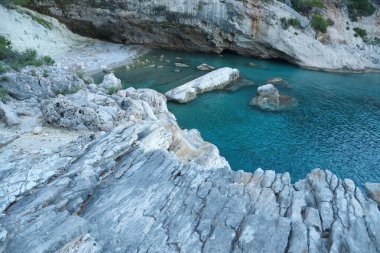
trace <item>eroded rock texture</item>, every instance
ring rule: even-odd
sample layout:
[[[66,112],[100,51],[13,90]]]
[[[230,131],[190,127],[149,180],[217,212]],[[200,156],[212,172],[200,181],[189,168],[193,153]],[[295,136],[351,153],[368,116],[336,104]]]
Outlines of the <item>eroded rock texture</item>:
[[[0,201],[2,214],[0,218],[0,251],[7,252],[65,252],[380,252],[380,213],[378,205],[364,195],[351,180],[341,180],[328,171],[314,170],[305,179],[291,185],[289,173],[280,174],[259,169],[253,173],[233,172],[214,146],[203,141],[197,131],[181,130],[176,123],[174,116],[167,111],[165,96],[151,90],[126,89],[108,97],[124,115],[110,131],[84,134],[68,144],[63,144],[50,153],[18,153],[6,148],[13,139],[0,140]],[[94,87],[88,87],[78,93],[59,98],[70,101],[100,96],[103,91]],[[96,112],[100,104],[85,102],[86,106]],[[54,104],[56,97],[43,102]]]

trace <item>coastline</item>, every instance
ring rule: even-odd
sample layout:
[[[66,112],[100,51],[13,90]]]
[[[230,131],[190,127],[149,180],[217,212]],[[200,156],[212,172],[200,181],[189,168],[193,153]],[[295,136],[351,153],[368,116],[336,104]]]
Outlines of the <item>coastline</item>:
[[[289,173],[277,173],[272,170],[257,169],[254,173],[232,170],[225,159],[219,155],[217,147],[204,141],[198,131],[181,129],[174,116],[167,109],[165,96],[150,89],[127,89],[108,96],[103,84],[85,86],[78,92],[49,98],[35,104],[30,100],[10,102],[10,106],[15,112],[29,111],[29,115],[21,116],[21,126],[35,119],[41,125],[41,131],[31,130],[0,146],[1,184],[0,206],[2,210],[0,218],[0,249],[6,252],[21,252],[25,247],[34,252],[54,251],[73,252],[95,252],[124,250],[151,252],[178,252],[178,248],[187,252],[258,252],[258,247],[268,252],[316,252],[325,251],[340,252],[342,248],[355,252],[357,248],[375,253],[380,245],[380,211],[378,205],[349,179],[340,179],[328,170],[315,169],[304,179],[292,184]],[[88,116],[84,117],[74,112],[83,111]],[[120,82],[114,79],[114,86]]]
[[[3,74],[14,92],[26,95],[25,99],[10,98],[5,107],[0,103],[0,107],[7,110],[20,121],[12,127],[0,122],[0,252],[21,252],[27,249],[34,252],[148,252],[326,252],[359,251],[376,252],[380,250],[380,203],[376,195],[367,195],[349,179],[341,179],[328,170],[314,169],[307,177],[292,184],[290,174],[258,169],[253,173],[232,170],[225,158],[220,155],[217,147],[203,140],[200,131],[181,129],[175,117],[168,109],[166,96],[150,89],[121,89],[121,81],[112,74],[108,75],[101,84],[86,83],[78,73],[93,74],[127,64],[150,50],[141,46],[126,46],[84,38],[82,47],[68,41],[68,49],[55,52],[56,65]],[[37,47],[40,53],[45,53],[46,48]]]

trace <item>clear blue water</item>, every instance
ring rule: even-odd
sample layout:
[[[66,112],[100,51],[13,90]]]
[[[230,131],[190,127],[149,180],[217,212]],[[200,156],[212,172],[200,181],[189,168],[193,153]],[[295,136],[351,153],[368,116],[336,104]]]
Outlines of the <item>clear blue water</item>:
[[[259,60],[233,55],[218,56],[205,54],[154,50],[144,57],[150,63],[140,64],[127,71],[123,68],[115,70],[115,74],[121,79],[126,87],[151,88],[162,93],[206,73],[199,71],[194,68],[203,62],[218,67],[230,66],[239,69],[242,79],[237,89],[208,93],[185,105],[169,103],[169,110],[175,114],[181,127],[189,129],[195,128],[200,131],[204,139],[216,145],[234,170],[254,171],[259,167],[266,169],[273,169],[279,172],[290,172],[293,181],[303,178],[314,168],[329,169],[342,178],[350,178],[361,185],[365,182],[380,182],[380,74],[342,74],[311,71],[298,68],[284,62]],[[277,112],[266,112],[250,106],[249,102],[255,95],[257,87],[264,84],[267,78],[282,77],[288,84],[277,86],[280,92],[295,97],[299,103],[297,107],[289,111]],[[192,66],[186,69],[175,68],[173,62],[182,62]],[[159,61],[160,54],[172,62]],[[258,67],[250,67],[248,63],[254,63]],[[155,63],[155,68],[146,67]],[[173,71],[179,69],[179,74]],[[159,69],[158,65],[165,66]]]

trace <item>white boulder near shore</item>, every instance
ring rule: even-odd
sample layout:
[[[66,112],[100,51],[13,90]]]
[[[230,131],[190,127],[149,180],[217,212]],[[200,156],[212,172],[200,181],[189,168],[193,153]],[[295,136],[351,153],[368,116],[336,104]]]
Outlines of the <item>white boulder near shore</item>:
[[[165,95],[169,100],[175,101],[179,103],[186,103],[193,100],[200,94],[210,91],[223,89],[239,78],[239,71],[228,67],[224,67],[211,72],[185,84],[168,91]]]

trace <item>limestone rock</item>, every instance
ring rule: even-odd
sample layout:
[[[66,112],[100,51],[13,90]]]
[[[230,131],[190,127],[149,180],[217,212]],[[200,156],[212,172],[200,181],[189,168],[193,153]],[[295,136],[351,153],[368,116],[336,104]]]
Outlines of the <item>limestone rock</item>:
[[[9,72],[3,75],[6,77],[6,81],[0,83],[0,87],[6,90],[10,96],[18,100],[24,100],[32,98],[41,99],[46,99],[61,94],[68,94],[76,92],[85,86],[85,82],[76,75],[76,74],[58,67],[52,67],[30,68],[24,68],[22,72]]]
[[[62,139],[47,138],[54,142],[55,147],[46,152],[39,150],[21,150],[17,145],[30,139],[30,133],[0,138],[0,251],[5,253],[22,252],[26,249],[30,252],[165,252],[355,252],[378,252],[380,247],[380,212],[378,204],[366,197],[351,179],[342,180],[327,170],[315,169],[304,179],[292,184],[289,173],[279,174],[274,171],[258,169],[253,173],[233,171],[214,145],[204,141],[197,130],[182,130],[174,117],[168,110],[166,97],[154,90],[129,88],[108,96],[105,90],[95,85],[88,85],[76,93],[61,95],[41,101],[44,93],[32,92],[28,94],[37,98],[12,102],[12,108],[18,108],[21,113],[25,103],[32,107],[41,107],[43,120],[47,123],[43,131],[52,131],[50,125],[73,129],[84,129],[79,133],[68,130],[60,132]],[[365,185],[374,200],[379,187],[374,183]],[[278,94],[272,85],[259,90],[264,95]],[[43,138],[43,134],[33,135],[33,142]],[[72,139],[61,144],[67,137]]]
[[[105,95],[93,93],[87,90],[82,90],[76,94],[64,97],[59,97],[50,99],[43,102],[41,106],[41,109],[45,122],[52,125],[62,127],[79,130],[80,129],[103,130],[109,130],[114,126],[114,122],[118,119],[120,110],[116,102]]]
[[[208,91],[224,89],[228,86],[233,82],[239,78],[239,70],[226,67],[211,72],[207,74],[185,84],[171,90],[164,94],[170,100],[175,101],[179,103],[185,103],[194,100],[198,95]]]
[[[20,124],[20,120],[17,114],[8,106],[0,101],[0,119],[2,119],[8,126],[12,126]]]
[[[42,133],[43,129],[41,126],[37,126],[35,127],[34,127],[32,132],[33,132],[34,135],[37,135]]]
[[[378,183],[366,183],[365,186],[366,189],[369,194],[369,195],[380,207],[380,184]]]
[[[107,91],[111,89],[118,90],[120,90],[122,87],[121,80],[116,77],[113,73],[111,73],[104,76],[103,81],[102,83],[98,85],[101,89],[107,90]]]
[[[261,86],[257,89],[257,93],[256,97],[253,98],[250,103],[251,105],[256,106],[264,110],[273,111],[285,110],[294,107],[297,103],[296,99],[286,95],[280,94],[278,90],[271,84],[267,84],[262,86]]]
[[[41,79],[38,77],[23,73],[15,72],[9,72],[3,75],[6,77],[6,81],[1,82],[0,86],[7,91],[7,94],[14,98],[18,100],[23,100],[31,98],[43,98],[41,99],[52,97],[55,95],[50,88],[50,83],[45,79]]]

